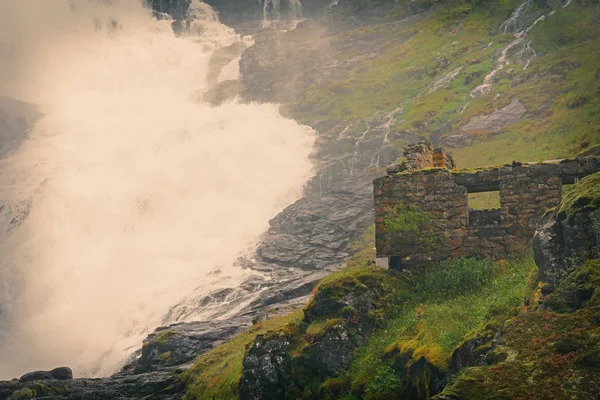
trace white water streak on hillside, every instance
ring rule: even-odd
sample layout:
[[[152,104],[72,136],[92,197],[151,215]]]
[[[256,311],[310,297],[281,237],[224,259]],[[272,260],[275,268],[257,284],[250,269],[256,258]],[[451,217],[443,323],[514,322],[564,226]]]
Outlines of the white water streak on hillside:
[[[0,310],[0,378],[11,378],[30,370],[69,365],[80,376],[106,375],[115,371],[131,349],[139,347],[144,336],[156,326],[168,308],[198,286],[208,291],[221,287],[233,287],[248,273],[231,266],[238,255],[268,227],[267,221],[299,196],[312,168],[309,157],[314,138],[310,130],[280,116],[276,106],[228,103],[214,109],[201,103],[211,54],[215,49],[242,40],[209,13],[202,24],[202,36],[174,37],[169,21],[155,21],[140,0],[23,0],[0,2],[0,94],[39,104],[45,115],[16,153],[0,160],[0,202],[8,209],[17,209],[17,204],[32,204],[24,223],[6,234],[10,219],[0,218]]]
[[[493,80],[497,73],[511,63],[508,56],[509,52],[522,45],[524,47],[515,55],[522,55],[526,59],[524,69],[528,68],[532,60],[538,56],[531,46],[531,41],[525,43],[528,34],[537,24],[546,19],[546,15],[543,14],[539,16],[532,22],[528,25],[524,24],[527,19],[524,17],[531,12],[530,8],[534,6],[534,0],[526,0],[516,8],[511,14],[507,20],[500,25],[500,32],[504,34],[512,34],[516,38],[512,41],[500,51],[500,55],[494,64],[494,68],[489,74],[485,76],[483,84],[476,87],[471,91],[471,97],[490,94],[493,84]],[[566,8],[571,4],[572,0],[568,0],[562,8]],[[548,15],[554,14],[556,10],[552,10]]]

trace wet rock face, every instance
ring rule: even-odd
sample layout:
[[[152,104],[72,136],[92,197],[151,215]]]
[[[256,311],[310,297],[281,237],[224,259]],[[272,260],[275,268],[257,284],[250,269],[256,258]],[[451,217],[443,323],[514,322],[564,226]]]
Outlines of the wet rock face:
[[[243,370],[240,382],[240,400],[277,400],[285,398],[290,366],[286,353],[291,349],[292,344],[290,338],[286,336],[281,337],[275,336],[268,338],[258,335],[252,345],[243,361]]]
[[[316,369],[319,369],[324,376],[337,376],[343,370],[349,367],[353,359],[355,349],[359,346],[366,344],[366,337],[359,335],[353,335],[350,328],[346,322],[340,322],[339,324],[327,332],[320,340],[313,350],[313,357],[311,361]]]
[[[328,39],[318,40],[327,35],[327,28],[321,24],[311,20],[300,24],[294,31],[288,33],[276,30],[265,30],[254,36],[255,44],[243,53],[240,63],[240,69],[245,87],[243,94],[244,99],[251,101],[284,103],[296,100],[312,83],[318,82],[327,76],[336,62],[333,50]]]
[[[539,280],[553,285],[560,281],[586,259],[600,258],[600,210],[580,212],[568,218],[559,218],[556,214],[552,213],[545,218],[542,225],[536,232],[533,244],[535,260],[539,270]]]
[[[181,365],[192,361],[199,355],[222,343],[242,330],[246,325],[235,321],[210,321],[198,323],[181,324],[157,331],[148,336],[143,345],[140,357],[122,371],[132,371],[137,374],[147,372],[164,370],[170,367]]]
[[[384,297],[389,293],[385,290],[394,278],[375,268],[336,281],[322,284],[313,299],[305,310],[302,322],[288,329],[271,334],[257,337],[244,357],[240,393],[240,399],[289,399],[306,398],[306,393],[318,394],[320,385],[329,378],[339,377],[351,364],[356,355],[357,349],[367,343],[367,339],[381,320],[387,303]]]
[[[476,131],[499,132],[507,126],[518,122],[526,112],[524,105],[515,97],[510,104],[501,109],[497,110],[490,114],[475,117],[470,120],[464,125],[460,129],[465,132],[470,131]]]
[[[257,253],[263,262],[282,266],[306,269],[322,269],[343,261],[350,255],[349,246],[352,239],[370,225],[373,218],[372,203],[372,191],[369,178],[354,181],[347,180],[334,184],[330,190],[321,196],[304,197],[269,222],[271,227],[263,239]]]

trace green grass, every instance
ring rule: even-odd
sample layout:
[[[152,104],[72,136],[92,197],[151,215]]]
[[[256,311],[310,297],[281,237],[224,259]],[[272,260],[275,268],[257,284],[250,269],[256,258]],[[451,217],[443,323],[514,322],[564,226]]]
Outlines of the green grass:
[[[410,133],[426,139],[442,126],[451,126],[451,133],[466,133],[460,130],[472,117],[488,114],[509,104],[512,99],[518,98],[528,111],[523,119],[499,132],[465,132],[477,141],[474,145],[452,151],[459,168],[509,163],[513,161],[537,161],[574,156],[584,149],[600,145],[600,81],[597,77],[600,53],[589,49],[600,48],[600,25],[596,20],[600,5],[589,2],[574,3],[565,9],[558,8],[555,13],[536,25],[527,38],[537,54],[525,70],[525,64],[514,60],[497,74],[490,95],[471,98],[470,93],[492,69],[497,52],[513,40],[512,36],[499,34],[498,26],[521,1],[517,0],[477,2],[458,1],[429,3],[422,7],[400,2],[397,13],[404,16],[408,10],[433,8],[430,12],[399,22],[391,17],[384,22],[367,26],[331,39],[331,50],[339,60],[369,55],[350,70],[340,69],[324,82],[310,86],[291,108],[296,119],[311,125],[339,123],[357,127],[356,134],[364,132],[364,120],[376,113],[388,112],[402,106],[404,113],[397,115],[393,130],[402,134]],[[435,82],[450,72],[459,69],[457,77],[435,91],[429,92]],[[349,38],[365,41],[371,46],[347,46]],[[402,149],[402,138],[393,147]]]
[[[527,277],[536,267],[531,257],[519,260],[492,262],[488,260],[465,259],[441,264],[427,272],[422,280],[412,285],[413,290],[408,293],[403,293],[402,309],[396,316],[389,319],[387,325],[371,337],[367,345],[362,349],[348,372],[352,381],[369,380],[374,378],[381,368],[384,356],[399,346],[411,346],[416,349],[415,354],[427,354],[432,358],[430,362],[442,368],[446,365],[453,350],[472,332],[488,321],[493,310],[510,310],[522,304],[523,295],[527,287]]]
[[[511,0],[495,4],[499,7],[473,10],[471,5],[462,2],[436,9],[426,16],[410,22],[380,24],[344,33],[344,39],[369,35],[375,38],[372,44],[378,48],[380,56],[366,60],[351,70],[328,83],[311,86],[298,102],[297,109],[310,104],[311,113],[300,112],[299,116],[310,122],[315,120],[356,121],[367,117],[377,112],[389,111],[401,105],[405,106],[405,118],[394,128],[415,130],[419,124],[437,125],[439,121],[434,116],[438,114],[442,116],[453,114],[462,104],[462,98],[477,82],[463,87],[463,75],[487,71],[492,67],[491,57],[507,39],[498,40],[489,47],[485,47],[494,36],[492,32],[516,2]],[[442,75],[463,66],[461,78],[450,84],[449,90],[442,90],[428,93],[431,84]],[[455,33],[451,32],[459,23],[461,28]],[[349,54],[342,52],[339,58],[348,58]],[[312,114],[317,109],[317,115]]]
[[[288,331],[294,329],[297,323],[301,321],[303,315],[302,310],[296,310],[288,315],[269,319],[252,327],[246,331],[236,336],[226,343],[199,357],[195,362],[193,367],[186,371],[183,380],[188,384],[185,399],[237,399],[239,382],[241,376],[243,359],[247,346],[251,344],[257,335],[280,330]]]
[[[499,81],[490,96],[478,99],[478,105],[472,103],[462,116],[464,121],[482,112],[488,113],[507,104],[516,96],[524,105],[528,113],[523,120],[507,128],[502,135],[466,148],[454,150],[453,154],[459,167],[464,167],[508,163],[515,161],[537,161],[570,157],[579,153],[584,149],[596,146],[600,143],[600,82],[596,77],[600,56],[599,52],[589,50],[600,48],[600,25],[593,19],[600,9],[598,5],[588,7],[575,3],[565,9],[560,9],[536,26],[528,36],[538,55],[531,63],[528,70],[516,69],[515,75],[521,73],[525,81],[513,87],[504,70],[498,75]],[[498,100],[492,97],[498,93],[502,95]],[[515,68],[514,63],[504,69]]]
[[[600,364],[600,348],[597,340],[600,333],[600,309],[598,305],[598,291],[600,264],[598,260],[591,260],[579,268],[559,286],[559,290],[544,299],[545,308],[522,313],[504,324],[494,352],[504,353],[504,360],[490,366],[467,368],[452,382],[443,391],[444,398],[455,400],[529,399],[534,400],[557,399],[586,399],[597,398],[600,391],[600,380],[597,369]],[[597,292],[583,308],[561,312],[554,311],[552,304],[557,302],[556,297],[562,297],[571,293],[573,287],[561,287],[572,285],[591,288]]]
[[[565,218],[586,209],[593,210],[600,207],[600,172],[581,179],[579,182],[572,186],[570,191],[564,195],[558,208],[558,214],[559,218]]]
[[[492,209],[496,208],[500,208],[500,199],[499,192],[485,192],[483,193],[470,193],[468,197],[468,203],[470,208],[476,210]]]

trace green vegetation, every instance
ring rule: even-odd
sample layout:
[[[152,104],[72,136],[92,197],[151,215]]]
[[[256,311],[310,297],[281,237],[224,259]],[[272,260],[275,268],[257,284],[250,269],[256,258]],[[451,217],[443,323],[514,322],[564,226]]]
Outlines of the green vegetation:
[[[593,288],[591,300],[581,308],[574,310],[555,312],[552,307],[553,302],[549,302],[550,309],[522,313],[505,323],[498,348],[505,353],[504,361],[485,367],[474,367],[466,369],[443,392],[444,398],[465,400],[512,399],[524,398],[537,400],[546,399],[597,398],[600,393],[600,378],[596,371],[600,364],[600,351],[596,341],[600,333],[600,305],[598,293],[594,293],[600,282],[600,261],[594,260],[588,262],[573,273],[571,278],[565,282],[565,286],[586,286]],[[552,297],[559,297],[571,291],[568,287],[561,287]]]
[[[163,330],[165,331],[160,331],[157,335],[155,339],[155,342],[160,344],[164,344],[168,342],[169,338],[177,334],[174,330]]]
[[[314,126],[342,123],[351,127],[347,135],[359,137],[362,133],[365,119],[373,115],[401,108],[392,129],[400,135],[413,134],[426,139],[457,133],[466,135],[475,140],[475,144],[452,151],[459,168],[508,163],[514,161],[535,161],[568,157],[600,144],[600,81],[597,77],[600,54],[589,49],[600,48],[600,25],[596,20],[600,5],[594,1],[574,2],[565,9],[559,8],[531,30],[527,38],[534,53],[511,55],[510,63],[495,75],[490,94],[471,97],[471,91],[483,82],[485,76],[492,70],[499,51],[514,40],[513,36],[499,34],[499,25],[522,2],[518,0],[456,1],[447,2],[425,1],[412,2],[400,1],[383,22],[344,33],[330,39],[337,59],[365,58],[348,70],[340,69],[325,82],[310,86],[291,108],[296,119]],[[462,127],[474,117],[489,114],[508,105],[515,97],[524,105],[526,112],[522,119],[495,132],[481,131],[461,131]],[[425,9],[432,11],[398,22],[397,18],[402,18]],[[352,39],[360,43],[368,42],[371,46],[347,46]],[[547,15],[550,9],[541,1],[535,3]],[[403,138],[399,138],[393,148],[402,149]],[[444,129],[436,133],[443,126],[450,127],[450,132]]]
[[[11,399],[18,400],[27,400],[51,396],[62,396],[70,394],[70,389],[65,385],[58,384],[54,383],[50,385],[40,381],[29,383],[27,387],[25,387],[13,393]]]
[[[595,146],[600,142],[600,82],[597,78],[597,69],[600,62],[600,54],[588,50],[600,47],[600,26],[594,19],[600,5],[583,5],[574,2],[571,6],[561,9],[538,24],[529,34],[532,46],[538,55],[524,71],[521,66],[510,66],[515,70],[511,75],[503,71],[499,74],[497,85],[492,94],[502,92],[502,97],[496,101],[488,100],[487,110],[491,111],[493,107],[499,108],[508,104],[509,100],[517,96],[524,105],[528,113],[523,120],[507,128],[506,133],[489,141],[455,151],[454,155],[460,167],[518,161],[535,161],[560,158],[579,154],[581,150]],[[513,85],[517,80],[522,83]]]
[[[242,360],[247,348],[257,335],[269,332],[289,331],[295,329],[296,324],[302,320],[302,310],[296,310],[288,315],[270,319],[256,325],[241,334],[236,336],[226,343],[199,357],[192,368],[187,371],[182,379],[188,384],[185,399],[238,399],[238,387],[242,369]]]
[[[16,400],[29,400],[35,398],[36,393],[32,390],[28,388],[23,388],[13,393],[12,398]]]
[[[428,214],[422,211],[417,206],[399,205],[394,209],[394,213],[386,218],[384,225],[387,232],[397,234],[407,246],[424,246],[430,249],[433,249],[439,246],[439,242],[434,238],[427,238],[420,234],[422,232],[427,231],[432,219]]]
[[[412,207],[408,205],[400,205],[395,208],[395,214],[391,217],[385,220],[384,225],[391,232],[412,235],[418,235],[430,220],[430,218],[416,207]]]
[[[313,298],[304,310],[298,310],[286,317],[278,317],[259,324],[225,344],[200,357],[185,377],[188,387],[187,398],[207,399],[212,398],[236,398],[241,371],[241,362],[247,348],[257,335],[286,335],[293,338],[294,349],[289,355],[299,386],[324,393],[331,398],[359,398],[363,395],[371,398],[382,391],[388,393],[406,385],[406,378],[399,374],[399,369],[408,368],[424,360],[438,371],[448,371],[451,352],[468,337],[479,331],[492,319],[501,322],[509,318],[520,305],[527,287],[527,278],[533,267],[532,259],[527,258],[511,262],[469,259],[463,259],[438,265],[417,276],[403,276],[368,265],[344,269],[324,279],[318,287]],[[356,350],[353,363],[340,377],[327,379],[326,372],[319,372],[319,347],[331,336],[339,332],[347,332]],[[348,296],[367,299],[372,308],[367,312],[347,304]],[[428,385],[429,379],[422,378],[421,386]],[[310,371],[302,372],[306,365],[312,365]],[[373,331],[368,337],[360,336]]]
[[[600,369],[600,298],[595,293],[582,309],[574,309],[567,299],[595,291],[600,284],[600,265],[596,260],[578,268],[565,284],[544,298],[531,257],[510,260],[464,259],[442,263],[420,274],[406,275],[374,268],[374,226],[352,245],[353,255],[346,267],[322,280],[309,304],[285,317],[274,318],[257,325],[201,357],[183,377],[188,386],[186,399],[236,399],[244,355],[257,335],[293,337],[293,348],[288,355],[295,387],[289,398],[366,399],[425,398],[431,393],[432,378],[452,371],[451,355],[467,342],[478,343],[474,351],[494,365],[463,369],[443,393],[450,399],[500,399],[597,398],[600,393],[600,377],[591,372]],[[493,68],[495,57],[515,37],[499,34],[498,26],[521,1],[517,0],[464,1],[401,0],[382,22],[331,37],[332,50],[339,59],[356,58],[362,60],[348,70],[334,71],[326,82],[310,86],[295,104],[287,106],[297,120],[314,126],[341,123],[350,127],[347,136],[359,137],[364,131],[367,117],[401,108],[391,129],[400,135],[409,134],[429,139],[442,125],[449,125],[451,133],[462,133],[475,140],[473,145],[452,151],[459,168],[568,157],[600,145],[600,52],[589,50],[600,48],[599,4],[591,1],[575,2],[535,25],[527,38],[536,54],[528,64],[516,57],[494,77],[491,93],[471,98],[470,94]],[[524,118],[496,133],[460,130],[469,120],[505,107],[516,97],[526,108]],[[566,217],[579,210],[600,205],[600,173],[583,179],[578,187],[566,194],[557,212]],[[347,336],[352,358],[350,365],[333,377],[323,366],[318,350],[342,331]],[[387,229],[418,239],[420,230],[430,221],[421,210],[400,206],[384,224]],[[477,194],[468,199],[472,209],[498,208],[497,194]],[[340,45],[353,40],[371,43],[363,48]],[[393,148],[399,149],[403,139],[398,139]],[[414,16],[423,9],[432,11]]]
[[[387,368],[387,364],[383,364],[382,360],[390,360],[410,354],[409,358],[416,362],[421,356],[438,369],[443,370],[447,368],[452,351],[465,340],[471,332],[479,330],[492,319],[510,318],[512,310],[520,306],[527,287],[527,277],[535,267],[532,259],[526,258],[512,262],[469,259],[443,263],[430,269],[421,277],[414,279],[408,290],[397,294],[402,300],[397,302],[403,305],[392,315],[388,317],[386,326],[371,336],[368,343],[360,352],[348,372],[349,379],[354,382],[369,382],[374,379],[382,368]],[[504,310],[505,314],[498,314],[498,310]]]
[[[558,208],[558,212],[559,218],[565,218],[586,209],[597,209],[600,205],[600,172],[581,179],[576,185],[573,185],[572,190],[565,194]]]
[[[475,210],[491,209],[500,208],[500,199],[499,192],[485,192],[483,193],[470,193],[468,199],[469,207]]]

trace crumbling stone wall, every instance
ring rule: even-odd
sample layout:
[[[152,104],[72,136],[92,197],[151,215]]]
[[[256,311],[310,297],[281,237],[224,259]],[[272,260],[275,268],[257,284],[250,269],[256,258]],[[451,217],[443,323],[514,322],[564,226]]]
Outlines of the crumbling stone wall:
[[[441,168],[454,169],[455,165],[452,157],[441,149],[434,149],[429,143],[421,142],[406,147],[402,156],[388,167],[388,173],[409,172],[422,169],[433,168]]]
[[[482,255],[501,258],[509,256],[532,240],[536,227],[542,216],[548,209],[558,205],[562,196],[562,184],[600,170],[600,161],[596,158],[532,164],[515,163],[511,165],[475,170],[454,170],[454,163],[449,155],[440,150],[433,150],[429,144],[420,143],[406,149],[402,158],[389,167],[387,175],[374,181],[376,240],[378,264],[389,265],[393,268],[408,268],[436,263],[444,259]],[[501,208],[488,210],[471,210],[468,205],[468,193],[486,192],[499,191]]]

